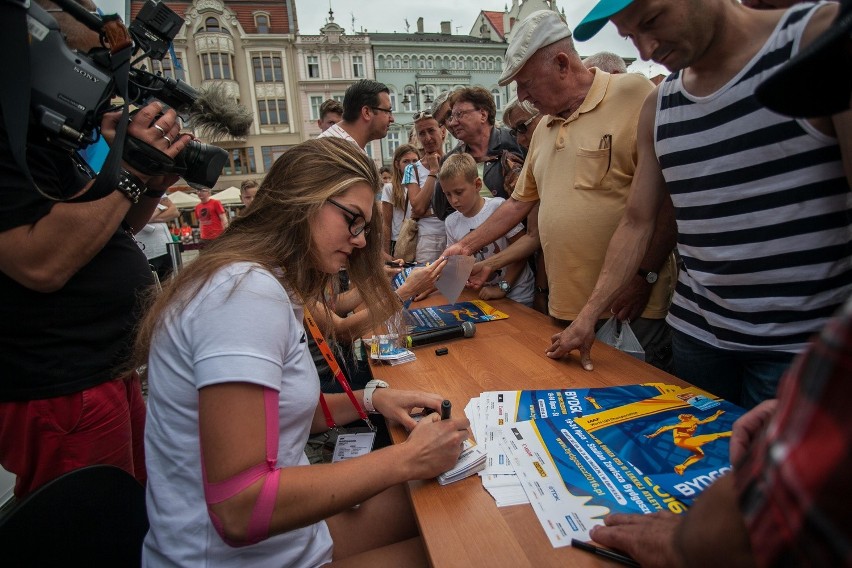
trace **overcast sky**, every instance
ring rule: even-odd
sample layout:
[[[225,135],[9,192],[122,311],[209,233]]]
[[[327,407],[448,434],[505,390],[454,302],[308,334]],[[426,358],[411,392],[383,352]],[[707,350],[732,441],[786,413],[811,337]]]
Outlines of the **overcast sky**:
[[[451,21],[453,34],[468,34],[481,10],[503,11],[506,5],[511,5],[511,0],[429,0],[423,3],[397,0],[295,0],[300,34],[317,34],[328,18],[329,4],[334,11],[335,22],[345,28],[348,34],[353,32],[353,16],[355,30],[365,29],[369,32],[405,32],[406,17],[411,31],[416,30],[417,19],[423,16],[425,32],[440,32],[440,21]],[[607,24],[603,30],[588,42],[577,42],[577,49],[583,57],[599,51],[612,51],[624,57],[638,58],[638,53],[631,41],[621,38],[612,24]],[[561,0],[556,3],[560,10],[564,8],[568,25],[573,29],[591,9],[598,0]],[[666,69],[638,60],[631,70],[647,74],[651,71],[667,73]]]
[[[503,11],[504,7],[511,4],[511,0],[429,0],[425,2],[392,0],[295,0],[300,33],[310,35],[318,34],[328,17],[329,5],[334,11],[335,22],[345,28],[348,34],[353,32],[353,17],[355,30],[365,29],[370,32],[404,32],[406,17],[411,30],[415,30],[418,17],[424,17],[424,30],[428,32],[440,32],[440,21],[452,21],[453,34],[468,34],[481,10]],[[577,42],[577,48],[583,57],[603,50],[612,51],[624,57],[638,58],[638,54],[631,41],[620,38],[612,24],[608,24],[595,38],[585,42]],[[560,0],[557,5],[564,9],[569,26],[573,29],[598,0]],[[647,74],[668,73],[664,68],[639,60],[629,69]],[[124,0],[94,0],[102,9],[123,12]]]

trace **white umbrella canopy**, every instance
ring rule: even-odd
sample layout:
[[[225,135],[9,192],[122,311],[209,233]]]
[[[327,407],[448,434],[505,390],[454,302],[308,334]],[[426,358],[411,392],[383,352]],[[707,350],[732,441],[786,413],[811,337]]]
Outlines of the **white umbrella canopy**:
[[[240,189],[236,187],[232,186],[228,188],[212,195],[212,198],[219,200],[224,205],[237,205],[241,204],[240,195]]]
[[[201,200],[196,196],[179,190],[167,194],[167,196],[175,205],[179,209],[190,209],[195,207]]]

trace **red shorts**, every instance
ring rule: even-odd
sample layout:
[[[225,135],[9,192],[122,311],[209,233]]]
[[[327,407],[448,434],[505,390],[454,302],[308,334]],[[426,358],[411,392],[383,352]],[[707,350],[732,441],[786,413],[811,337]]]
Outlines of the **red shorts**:
[[[95,464],[111,464],[126,470],[143,483],[147,479],[144,461],[144,431],[145,409],[139,377],[134,373],[130,377],[116,379],[71,395],[23,402],[0,402],[0,466],[17,476],[14,493],[17,498],[21,498],[40,486],[68,471]]]

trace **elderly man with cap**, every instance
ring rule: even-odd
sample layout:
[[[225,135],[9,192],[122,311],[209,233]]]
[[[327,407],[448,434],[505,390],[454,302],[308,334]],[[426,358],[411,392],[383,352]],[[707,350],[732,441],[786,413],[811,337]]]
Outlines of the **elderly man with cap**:
[[[582,360],[587,361],[598,315],[606,311],[612,298],[640,264],[659,206],[672,200],[677,214],[679,256],[683,262],[668,318],[673,330],[674,371],[681,378],[746,408],[775,396],[778,381],[793,359],[852,291],[852,203],[848,197],[852,172],[852,112],[799,121],[770,111],[755,100],[755,87],[830,24],[839,7],[838,3],[799,4],[787,10],[755,11],[730,0],[600,0],[575,31],[575,38],[589,39],[611,18],[623,36],[632,38],[642,57],[665,65],[673,72],[645,102],[639,121],[637,174],[623,219],[610,244],[605,267],[589,301],[571,327],[554,342],[553,352],[562,356],[579,347]],[[846,69],[817,67],[799,87],[816,99]]]
[[[654,85],[639,74],[610,75],[597,69],[587,70],[574,47],[570,29],[554,10],[538,10],[520,23],[508,48],[500,85],[516,80],[519,100],[529,100],[544,116],[532,136],[528,156],[513,194],[484,224],[447,250],[445,254],[470,254],[500,236],[533,211],[539,201],[537,224],[547,272],[550,315],[565,326],[575,318],[589,297],[602,265],[607,244],[621,217],[636,166],[636,125],[641,104]],[[619,319],[628,321],[645,349],[648,362],[666,370],[670,361],[670,334],[665,321],[674,272],[674,220],[663,212],[654,241],[632,280],[608,307]],[[475,285],[484,280],[474,275]]]
[[[852,525],[849,521],[849,479],[852,474],[852,422],[848,418],[852,393],[852,298],[838,316],[830,322],[781,382],[778,400],[763,403],[734,424],[731,453],[734,472],[718,480],[700,496],[687,515],[613,515],[605,519],[607,526],[594,528],[590,535],[599,543],[626,551],[644,566],[852,566]],[[852,105],[852,0],[845,0],[834,25],[757,88],[757,100],[776,112],[801,117],[842,112]]]

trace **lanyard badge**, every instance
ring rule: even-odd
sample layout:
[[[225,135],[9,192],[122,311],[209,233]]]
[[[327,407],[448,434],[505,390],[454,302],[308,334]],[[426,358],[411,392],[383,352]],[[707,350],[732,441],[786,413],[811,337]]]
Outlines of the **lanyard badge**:
[[[304,313],[304,320],[315,342],[338,382],[355,408],[361,420],[365,422],[367,426],[358,428],[344,428],[335,424],[323,393],[320,393],[320,404],[327,424],[330,430],[334,430],[337,434],[332,461],[336,462],[366,454],[372,450],[375,439],[376,429],[369,419],[367,414],[357,400],[348,382],[336,360],[329,346],[323,337],[314,319],[306,307]]]

